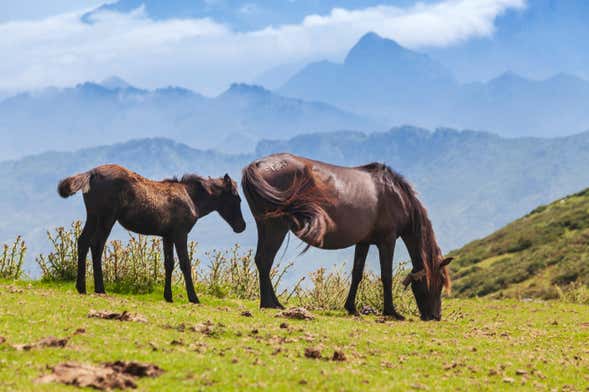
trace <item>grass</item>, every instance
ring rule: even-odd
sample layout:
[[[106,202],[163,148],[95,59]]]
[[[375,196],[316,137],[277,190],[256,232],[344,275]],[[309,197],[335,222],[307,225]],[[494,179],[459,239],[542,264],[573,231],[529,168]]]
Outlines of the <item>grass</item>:
[[[350,317],[339,311],[316,311],[316,319],[311,321],[287,320],[275,317],[277,310],[258,310],[257,302],[202,295],[203,305],[187,305],[183,288],[175,288],[176,303],[163,303],[160,290],[144,295],[77,296],[72,284],[35,282],[0,282],[0,333],[7,341],[0,345],[0,390],[43,391],[67,390],[63,385],[33,385],[34,378],[47,372],[46,367],[66,361],[97,363],[122,359],[155,363],[167,371],[160,378],[139,380],[139,390],[175,391],[180,390],[247,390],[262,389],[275,391],[308,390],[406,390],[417,389],[440,390],[586,390],[589,386],[589,310],[587,306],[553,302],[521,302],[516,300],[450,299],[444,302],[444,321],[437,323],[383,321],[377,316]],[[90,309],[135,312],[146,316],[148,323],[121,322],[86,318]],[[17,351],[10,345],[33,342],[48,336],[71,337],[66,348],[35,349],[28,352]],[[179,328],[208,322],[212,325],[208,334]],[[322,359],[309,359],[304,356],[305,348],[321,348]],[[348,360],[339,363],[331,360],[334,350],[342,350]],[[243,310],[250,310],[252,317],[241,316]],[[79,328],[85,328],[85,333],[73,334]],[[279,327],[286,321],[288,328]]]
[[[454,293],[461,297],[481,296],[553,299],[557,298],[581,301],[589,305],[589,189],[538,208],[527,215],[485,238],[473,242],[449,254],[457,259],[452,263],[452,271],[454,279]]]

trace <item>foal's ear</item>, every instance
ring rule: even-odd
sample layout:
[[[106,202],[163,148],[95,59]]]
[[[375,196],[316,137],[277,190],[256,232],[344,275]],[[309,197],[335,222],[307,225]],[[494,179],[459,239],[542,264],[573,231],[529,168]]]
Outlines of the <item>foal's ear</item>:
[[[454,259],[453,257],[447,257],[449,258],[445,258],[440,264],[440,267],[444,267],[451,263]]]
[[[232,182],[231,177],[227,174],[225,174],[224,179],[224,183],[225,187],[229,190],[232,189]]]

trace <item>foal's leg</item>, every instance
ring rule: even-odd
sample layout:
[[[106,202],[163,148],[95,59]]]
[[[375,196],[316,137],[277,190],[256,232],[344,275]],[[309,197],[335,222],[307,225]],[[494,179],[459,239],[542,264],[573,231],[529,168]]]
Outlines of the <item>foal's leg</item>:
[[[105,292],[103,280],[102,265],[102,256],[107,239],[110,234],[116,220],[114,217],[110,216],[99,217],[96,231],[95,232],[92,241],[92,249],[93,269],[95,293],[104,294]]]
[[[392,267],[395,244],[395,240],[388,240],[378,245],[381,270],[381,279],[383,284],[384,304],[383,314],[391,316],[398,320],[404,320],[403,316],[395,311],[392,299]]]
[[[351,287],[344,307],[348,312],[350,314],[357,314],[355,303],[356,298],[357,290],[362,278],[366,259],[369,248],[369,244],[357,244],[355,248],[354,264],[353,266]]]
[[[173,301],[172,297],[171,282],[173,269],[174,265],[173,246],[173,241],[169,238],[164,238],[163,241],[164,256],[165,278],[165,282],[164,297],[166,301],[171,302]]]
[[[195,292],[195,291],[192,279],[192,269],[189,258],[188,254],[187,241],[187,234],[182,236],[174,241],[176,247],[176,251],[178,255],[180,267],[184,277],[187,293],[188,298],[191,303],[199,303],[199,300]]]
[[[276,296],[270,277],[271,269],[276,255],[289,229],[287,222],[281,219],[274,219],[276,220],[257,221],[258,237],[258,243],[255,258],[255,262],[258,269],[259,275],[261,302],[261,308],[283,308]]]
[[[90,241],[96,228],[97,220],[96,216],[88,213],[85,225],[78,239],[78,246],[77,250],[78,254],[78,259],[77,280],[76,285],[77,291],[81,294],[86,294],[86,259],[90,245]]]

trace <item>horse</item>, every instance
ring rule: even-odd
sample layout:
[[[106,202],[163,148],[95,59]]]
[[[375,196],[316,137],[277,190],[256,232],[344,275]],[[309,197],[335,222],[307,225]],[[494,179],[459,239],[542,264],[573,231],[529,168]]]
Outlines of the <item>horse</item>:
[[[441,294],[444,287],[449,290],[451,281],[446,267],[453,259],[443,257],[426,210],[411,184],[400,175],[384,164],[374,163],[356,167],[342,167],[285,153],[279,153],[256,160],[243,169],[242,186],[245,196],[256,222],[258,239],[255,261],[259,273],[260,289],[260,307],[265,308],[283,308],[275,294],[270,278],[270,272],[276,255],[287,233],[291,231],[308,246],[303,252],[312,246],[323,249],[341,249],[355,245],[355,251],[351,285],[344,308],[351,314],[357,314],[355,302],[357,290],[362,278],[369,246],[374,245],[378,248],[384,299],[383,314],[402,321],[404,317],[395,310],[392,297],[392,270],[394,250],[397,238],[401,237],[409,252],[413,268],[404,280],[405,288],[411,286],[422,320],[441,320]]]
[[[139,234],[161,236],[163,240],[165,275],[164,299],[172,303],[171,279],[174,266],[174,246],[178,257],[180,268],[184,277],[188,298],[191,303],[199,303],[193,284],[191,266],[188,254],[187,240],[188,234],[199,219],[215,211],[230,225],[234,232],[241,233],[247,228],[240,207],[241,202],[236,182],[227,174],[222,178],[206,178],[192,174],[185,175],[179,180],[175,178],[161,181],[152,181],[119,165],[103,165],[86,172],[69,177],[61,181],[58,186],[58,194],[65,199],[82,190],[86,210],[87,218],[83,229],[78,239],[78,263],[76,289],[81,294],[86,294],[86,257],[90,247],[92,256],[95,293],[105,293],[102,272],[102,255],[108,236],[117,220],[125,229]]]

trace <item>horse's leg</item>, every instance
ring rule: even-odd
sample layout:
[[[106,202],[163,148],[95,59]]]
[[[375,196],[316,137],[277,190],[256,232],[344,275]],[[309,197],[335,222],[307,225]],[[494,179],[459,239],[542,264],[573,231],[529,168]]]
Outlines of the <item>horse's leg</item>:
[[[173,241],[169,238],[165,237],[163,240],[164,257],[165,277],[165,282],[164,297],[167,302],[173,302],[172,295],[171,282],[173,269],[174,265],[173,246]]]
[[[392,267],[395,244],[395,240],[388,240],[378,245],[381,270],[381,278],[383,286],[384,302],[383,314],[391,316],[398,320],[404,320],[403,316],[395,311],[392,298]]]
[[[188,254],[187,241],[187,235],[183,235],[174,241],[179,260],[180,267],[184,277],[187,293],[188,298],[190,303],[199,303],[199,300],[195,292],[195,291],[192,279],[192,269]]]
[[[357,244],[355,248],[354,264],[353,266],[351,287],[345,304],[345,308],[349,314],[357,314],[355,303],[356,298],[357,290],[362,278],[366,259],[369,247],[369,244]]]
[[[90,245],[90,241],[96,229],[97,219],[95,215],[89,214],[87,216],[86,222],[77,242],[78,261],[77,278],[76,285],[77,291],[81,294],[86,294],[86,259]]]
[[[103,280],[102,265],[102,256],[106,242],[116,221],[115,217],[109,216],[103,216],[98,219],[97,227],[92,240],[92,247],[91,247],[93,263],[93,269],[95,293],[104,294],[105,292]]]
[[[270,277],[271,269],[276,255],[289,229],[287,222],[281,219],[272,219],[274,220],[257,221],[258,237],[258,243],[255,257],[255,261],[259,274],[261,304],[261,308],[283,308],[276,296]]]

